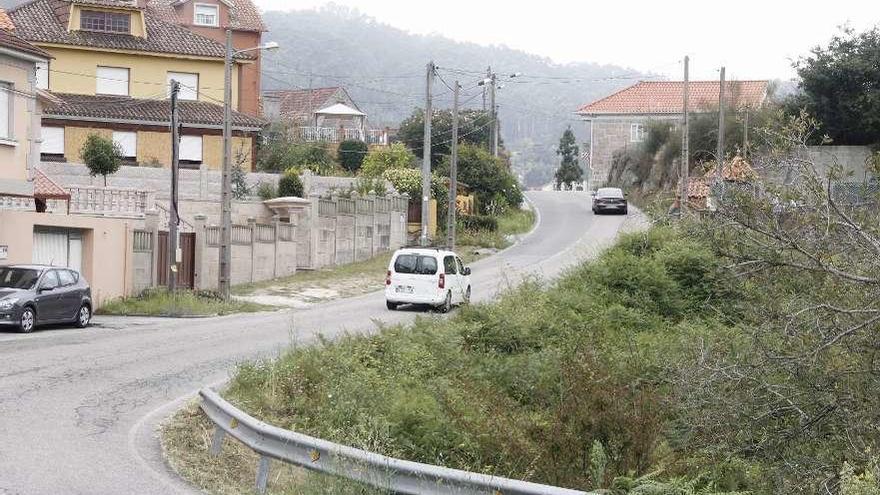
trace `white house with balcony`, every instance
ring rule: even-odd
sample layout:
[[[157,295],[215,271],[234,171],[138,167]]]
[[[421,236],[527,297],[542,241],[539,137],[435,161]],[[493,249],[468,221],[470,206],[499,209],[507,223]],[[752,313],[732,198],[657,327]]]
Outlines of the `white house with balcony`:
[[[362,111],[343,87],[328,87],[297,90],[281,90],[267,91],[263,93],[263,116],[273,122],[281,122],[291,126],[297,137],[308,142],[338,143],[347,140],[358,140],[375,145],[388,145],[388,129],[374,129],[370,127],[367,114]]]

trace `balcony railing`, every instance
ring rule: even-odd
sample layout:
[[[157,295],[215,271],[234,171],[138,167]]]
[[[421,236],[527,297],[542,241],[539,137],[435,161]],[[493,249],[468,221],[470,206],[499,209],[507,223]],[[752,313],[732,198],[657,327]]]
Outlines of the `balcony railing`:
[[[306,126],[299,128],[299,137],[307,142],[337,143],[347,140],[355,140],[362,141],[368,144],[381,145],[388,145],[388,133],[384,130],[371,129],[365,130],[354,128],[312,127]]]

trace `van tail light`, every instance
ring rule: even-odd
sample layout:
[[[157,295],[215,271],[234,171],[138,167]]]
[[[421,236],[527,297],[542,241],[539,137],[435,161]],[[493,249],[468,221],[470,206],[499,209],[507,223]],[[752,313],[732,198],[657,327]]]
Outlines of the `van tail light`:
[[[442,273],[439,275],[438,288],[443,289],[445,288],[445,274]]]
[[[387,270],[386,278],[385,281],[385,285],[391,285],[391,270]]]

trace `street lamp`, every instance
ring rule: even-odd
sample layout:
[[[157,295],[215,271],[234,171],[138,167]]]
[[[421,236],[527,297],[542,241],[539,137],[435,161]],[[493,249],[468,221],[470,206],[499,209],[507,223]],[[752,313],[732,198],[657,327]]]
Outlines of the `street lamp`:
[[[226,29],[226,37],[224,71],[224,102],[223,125],[223,152],[221,198],[221,221],[218,290],[224,299],[228,299],[231,283],[231,201],[232,197],[231,174],[231,117],[232,89],[231,85],[233,61],[235,56],[247,52],[263,50],[276,50],[279,46],[277,42],[268,42],[256,47],[238,50],[233,50],[232,39],[232,30]]]

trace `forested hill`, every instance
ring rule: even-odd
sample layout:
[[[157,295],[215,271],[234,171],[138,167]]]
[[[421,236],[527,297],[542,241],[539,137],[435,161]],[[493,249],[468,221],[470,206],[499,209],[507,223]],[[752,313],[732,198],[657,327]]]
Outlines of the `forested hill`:
[[[527,163],[540,163],[545,170],[555,168],[556,159],[553,152],[561,134],[567,125],[572,125],[581,140],[585,137],[585,126],[572,114],[579,105],[632,83],[641,77],[632,69],[587,63],[558,65],[546,58],[501,46],[486,46],[459,42],[437,35],[416,35],[381,23],[356,11],[336,6],[328,6],[321,9],[283,12],[269,11],[262,16],[270,29],[266,39],[279,42],[281,49],[264,57],[263,84],[266,89],[301,88],[342,85],[346,87],[374,124],[395,126],[416,108],[424,106],[425,65],[431,59],[441,68],[440,74],[449,85],[458,77],[465,89],[462,100],[472,107],[482,107],[482,91],[474,85],[483,75],[490,64],[502,79],[513,73],[522,73],[518,78],[506,80],[497,97],[501,110],[502,136],[508,148],[518,153],[517,168],[523,172]],[[438,95],[437,107],[451,107],[451,93],[440,79],[435,86]],[[589,58],[589,47],[584,46],[584,58]]]

